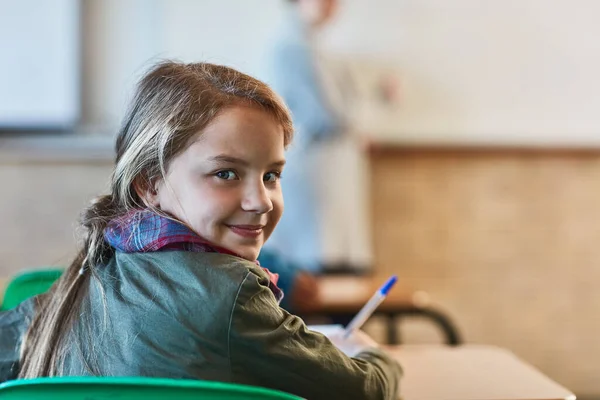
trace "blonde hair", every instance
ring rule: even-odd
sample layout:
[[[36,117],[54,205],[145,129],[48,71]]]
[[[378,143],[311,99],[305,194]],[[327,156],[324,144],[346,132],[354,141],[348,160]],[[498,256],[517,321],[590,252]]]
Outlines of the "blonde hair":
[[[81,224],[86,232],[83,245],[75,259],[47,294],[38,296],[35,315],[21,346],[20,378],[29,378],[61,375],[66,352],[73,349],[93,348],[83,343],[84,335],[71,333],[76,318],[81,318],[79,325],[86,326],[85,315],[80,315],[81,304],[92,281],[102,287],[96,272],[113,256],[114,250],[104,240],[103,232],[110,220],[134,208],[145,207],[143,200],[136,192],[134,185],[146,185],[158,178],[165,177],[170,161],[185,149],[194,138],[220,113],[227,108],[238,105],[258,107],[272,116],[282,126],[285,147],[292,141],[293,131],[290,113],[281,99],[267,85],[256,79],[228,67],[204,63],[185,64],[167,61],[158,64],[141,79],[116,141],[116,164],[112,175],[110,193],[98,198],[83,212]]]

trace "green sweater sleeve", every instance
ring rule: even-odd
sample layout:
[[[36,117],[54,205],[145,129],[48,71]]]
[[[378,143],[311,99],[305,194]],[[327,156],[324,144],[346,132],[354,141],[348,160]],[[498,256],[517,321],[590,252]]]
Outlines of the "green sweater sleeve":
[[[6,311],[0,312],[0,383],[17,378],[19,372],[20,350],[23,338],[33,318],[37,297],[32,297],[23,302],[15,308]]]
[[[354,399],[399,399],[399,380],[401,373],[400,367],[394,360],[378,349],[370,349],[353,358],[346,356],[323,335],[309,330],[301,319],[288,313],[279,307],[273,295],[267,287],[268,278],[259,271],[251,270],[241,284],[231,315],[228,337],[231,372],[233,380],[237,382],[274,388],[313,400],[337,398]]]

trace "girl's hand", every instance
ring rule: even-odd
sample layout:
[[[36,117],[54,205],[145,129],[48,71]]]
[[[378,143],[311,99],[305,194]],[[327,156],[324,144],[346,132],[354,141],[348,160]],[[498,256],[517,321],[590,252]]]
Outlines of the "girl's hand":
[[[347,338],[344,337],[344,331],[342,327],[338,327],[340,329],[327,335],[332,343],[348,356],[352,357],[369,348],[375,348],[379,347],[378,343],[363,331],[359,330],[356,331]]]

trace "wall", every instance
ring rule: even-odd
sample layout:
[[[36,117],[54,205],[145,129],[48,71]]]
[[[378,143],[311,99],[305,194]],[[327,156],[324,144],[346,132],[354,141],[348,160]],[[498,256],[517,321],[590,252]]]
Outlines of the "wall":
[[[279,21],[284,1],[275,0],[253,0],[249,1],[229,0],[212,1],[180,0],[84,0],[82,6],[84,60],[83,65],[83,125],[88,127],[111,131],[118,125],[136,80],[152,63],[164,58],[173,58],[184,61],[207,61],[230,65],[250,73],[257,73],[261,52]]]
[[[505,150],[463,151],[422,149],[403,151],[388,150],[378,154],[372,164],[373,209],[375,253],[378,269],[397,273],[406,285],[429,292],[433,300],[453,316],[468,342],[494,344],[506,347],[579,395],[599,395],[600,387],[597,377],[600,372],[600,321],[599,317],[600,244],[600,152],[550,152]],[[418,331],[404,337],[411,341],[422,341]]]
[[[0,277],[7,277],[22,269],[48,265],[66,265],[75,254],[77,242],[75,232],[79,215],[85,205],[95,196],[103,192],[107,185],[112,166],[109,162],[95,164],[85,163],[56,163],[12,164],[0,163],[0,180],[3,194],[0,198],[0,220],[3,224],[0,233]]]
[[[600,105],[600,83],[596,72],[600,66],[600,57],[595,40],[600,31],[594,17],[600,10],[600,3],[593,0],[559,1],[531,0],[482,1],[476,0],[414,0],[405,1],[383,0],[375,7],[365,0],[343,1],[343,12],[330,39],[330,47],[352,56],[374,57],[397,65],[401,76],[403,97],[402,105],[392,122],[394,130],[387,131],[390,139],[492,143],[578,144],[599,143],[597,132],[600,122],[597,110]]]
[[[563,145],[600,145],[599,127],[600,85],[596,72],[600,67],[600,58],[595,39],[600,33],[595,17],[600,11],[600,3],[594,0],[513,0],[499,1],[457,0],[450,2],[443,0],[380,0],[376,8],[367,0],[345,0],[340,2],[340,14],[322,36],[324,46],[334,53],[381,66],[393,65],[400,77],[401,105],[391,114],[366,113],[364,125],[383,140],[408,142]],[[132,86],[139,75],[153,60],[172,57],[187,61],[202,60],[228,64],[253,74],[259,73],[262,53],[283,17],[285,0],[224,0],[220,1],[168,0],[88,0],[83,2],[84,89],[84,124],[113,127],[118,123]],[[386,119],[384,126],[372,128],[381,118]]]

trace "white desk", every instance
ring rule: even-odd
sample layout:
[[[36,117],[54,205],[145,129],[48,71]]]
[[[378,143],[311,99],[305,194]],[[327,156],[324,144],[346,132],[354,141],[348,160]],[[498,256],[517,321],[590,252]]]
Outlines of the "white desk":
[[[390,346],[386,348],[400,363],[405,373],[401,381],[401,396],[403,400],[571,400],[575,400],[575,395],[508,351],[494,346],[468,345],[453,347],[432,345]]]

